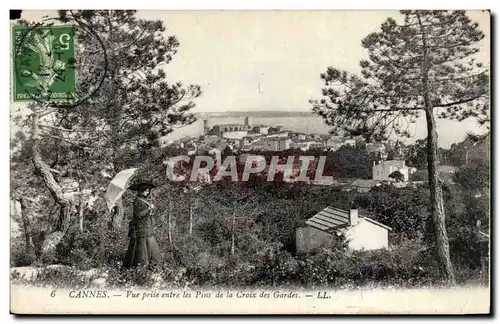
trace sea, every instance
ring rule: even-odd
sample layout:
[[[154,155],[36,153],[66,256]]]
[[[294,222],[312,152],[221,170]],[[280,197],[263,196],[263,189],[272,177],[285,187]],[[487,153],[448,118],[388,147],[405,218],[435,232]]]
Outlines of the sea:
[[[281,117],[251,117],[253,126],[263,125],[274,126],[283,126],[284,128],[292,131],[301,132],[308,134],[328,134],[330,127],[324,123],[321,117],[315,116],[299,116],[289,117],[283,116]],[[211,128],[215,125],[220,124],[244,124],[245,117],[215,117],[198,117],[197,121],[193,124],[178,128],[175,128],[172,133],[164,137],[167,142],[172,141],[186,137],[196,137],[203,134],[203,119],[208,120],[209,128]]]
[[[173,132],[163,138],[166,143],[186,137],[197,137],[203,134],[203,120],[207,120],[210,128],[218,124],[244,124],[246,116],[250,117],[252,126],[264,125],[273,126],[282,126],[286,129],[293,131],[302,132],[308,134],[328,134],[331,127],[327,126],[321,117],[305,111],[294,112],[278,111],[267,111],[263,112],[253,111],[236,111],[230,112],[199,113],[195,115],[197,119],[195,123],[186,126],[174,128]],[[484,134],[490,130],[486,127],[479,127],[476,120],[468,119],[461,122],[450,120],[437,119],[438,145],[443,148],[449,149],[452,144],[462,141],[465,137],[467,133],[478,134]],[[413,144],[415,140],[425,138],[427,134],[425,119],[426,117],[422,116],[409,130],[412,138],[399,138],[401,142],[407,145]],[[396,140],[397,138],[393,133],[391,139]]]

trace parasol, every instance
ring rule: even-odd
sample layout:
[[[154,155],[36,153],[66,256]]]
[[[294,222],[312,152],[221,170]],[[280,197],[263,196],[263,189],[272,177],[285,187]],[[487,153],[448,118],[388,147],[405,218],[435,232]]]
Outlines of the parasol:
[[[127,169],[120,172],[112,179],[107,188],[106,197],[108,208],[110,211],[114,207],[116,203],[121,197],[128,188],[131,180],[136,173],[137,168],[130,168],[132,169]]]

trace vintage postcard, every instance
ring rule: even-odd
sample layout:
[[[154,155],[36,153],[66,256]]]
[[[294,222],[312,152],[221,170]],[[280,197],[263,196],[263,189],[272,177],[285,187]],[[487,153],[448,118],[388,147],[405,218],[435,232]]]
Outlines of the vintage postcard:
[[[24,10],[11,21],[10,186],[10,304],[12,314],[490,314],[490,14],[489,10],[311,11]]]

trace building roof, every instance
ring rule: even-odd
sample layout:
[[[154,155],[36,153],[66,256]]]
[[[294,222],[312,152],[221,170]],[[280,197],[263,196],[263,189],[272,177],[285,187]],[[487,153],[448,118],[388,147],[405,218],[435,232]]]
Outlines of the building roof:
[[[382,143],[366,143],[366,147],[367,151],[371,152],[380,151],[385,151],[386,148],[384,144]]]
[[[349,217],[348,212],[335,208],[331,207],[327,207],[306,221],[306,224],[313,227],[326,232],[331,232],[338,229],[348,227],[349,225]]]
[[[312,217],[308,219],[305,223],[310,226],[325,232],[330,233],[340,229],[346,229],[344,228],[354,227],[349,225],[349,211],[342,210],[334,207],[328,206]],[[389,230],[391,230],[391,228],[372,219],[358,215],[358,224],[354,226],[356,226],[363,221],[367,221],[371,223]]]
[[[383,160],[385,161],[382,161],[378,164],[375,165],[391,165],[402,168],[406,166],[404,160]]]
[[[437,168],[438,172],[447,173],[455,173],[459,168],[455,166],[449,165],[438,165]]]
[[[351,183],[351,186],[359,187],[364,188],[371,188],[376,186],[380,184],[380,181],[367,179],[357,179]]]
[[[216,124],[218,125],[214,125],[214,127],[224,127],[231,126],[235,127],[233,126],[239,126],[244,127],[247,125],[241,124]]]

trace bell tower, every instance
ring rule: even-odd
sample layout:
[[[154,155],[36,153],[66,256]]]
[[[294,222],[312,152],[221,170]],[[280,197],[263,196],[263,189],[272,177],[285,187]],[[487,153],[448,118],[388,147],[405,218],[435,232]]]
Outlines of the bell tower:
[[[204,119],[203,122],[203,126],[202,135],[208,135],[209,131],[210,131],[209,124],[208,120],[206,119]]]

